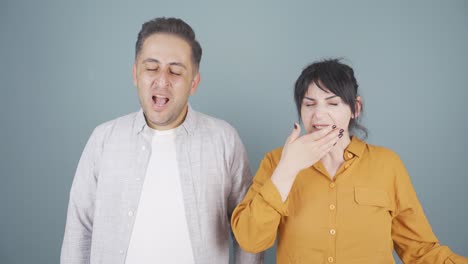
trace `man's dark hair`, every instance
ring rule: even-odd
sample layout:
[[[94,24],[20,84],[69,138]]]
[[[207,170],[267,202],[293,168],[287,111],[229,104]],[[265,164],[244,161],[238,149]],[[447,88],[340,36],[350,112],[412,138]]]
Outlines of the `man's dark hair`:
[[[150,36],[154,34],[159,33],[171,34],[181,38],[187,42],[190,45],[192,53],[192,60],[197,70],[200,64],[202,53],[202,49],[198,41],[196,40],[194,31],[187,23],[180,19],[176,18],[171,18],[159,17],[146,22],[143,24],[138,36],[135,47],[135,58],[137,58],[142,48],[144,41]]]
[[[356,115],[356,99],[358,95],[358,84],[355,78],[353,69],[349,66],[340,62],[340,59],[326,59],[321,61],[315,62],[306,67],[302,72],[295,84],[294,97],[298,113],[299,119],[301,119],[301,108],[303,100],[310,84],[314,83],[319,88],[325,91],[330,92],[340,97],[350,108],[353,115]],[[366,128],[359,124],[357,117],[351,119],[349,126],[349,131],[361,131],[365,139],[368,133]],[[363,111],[362,104],[361,106],[361,115]]]

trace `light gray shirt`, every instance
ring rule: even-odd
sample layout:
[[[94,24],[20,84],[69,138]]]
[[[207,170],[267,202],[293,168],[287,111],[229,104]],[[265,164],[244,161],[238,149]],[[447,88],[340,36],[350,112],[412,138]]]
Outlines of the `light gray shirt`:
[[[81,156],[71,189],[64,239],[62,246],[61,264],[81,263],[124,264],[148,162],[151,154],[152,129],[147,126],[142,110],[102,124],[94,130]],[[245,149],[235,129],[226,122],[194,111],[190,106],[185,120],[176,130],[176,152],[187,222],[195,263],[229,263],[229,252],[228,243],[230,231],[230,218],[233,210],[243,197],[252,180]],[[263,255],[247,253],[241,250],[234,239],[234,255],[235,263],[263,263]],[[160,212],[162,217],[171,217],[170,212]],[[170,264],[171,260],[161,260]]]

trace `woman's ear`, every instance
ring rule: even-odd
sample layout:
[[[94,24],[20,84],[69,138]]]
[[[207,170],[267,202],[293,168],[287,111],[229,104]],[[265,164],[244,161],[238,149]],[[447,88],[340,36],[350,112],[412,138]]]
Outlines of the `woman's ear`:
[[[352,116],[353,119],[355,119],[359,117],[361,113],[362,105],[362,101],[361,96],[359,96],[356,98],[355,105],[355,112]]]

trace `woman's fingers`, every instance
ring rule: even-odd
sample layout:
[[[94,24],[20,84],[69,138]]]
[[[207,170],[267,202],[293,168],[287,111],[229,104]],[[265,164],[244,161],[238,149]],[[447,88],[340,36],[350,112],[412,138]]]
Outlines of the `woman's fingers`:
[[[321,139],[329,137],[328,138],[338,137],[339,133],[340,133],[341,129],[337,128],[334,126],[332,127],[328,127],[320,130],[303,136],[305,142],[313,142],[318,141],[316,142],[321,142]]]
[[[300,135],[301,130],[300,126],[296,123],[294,123],[294,127],[293,130],[288,138],[287,137],[286,144],[287,144],[291,143],[297,139]]]

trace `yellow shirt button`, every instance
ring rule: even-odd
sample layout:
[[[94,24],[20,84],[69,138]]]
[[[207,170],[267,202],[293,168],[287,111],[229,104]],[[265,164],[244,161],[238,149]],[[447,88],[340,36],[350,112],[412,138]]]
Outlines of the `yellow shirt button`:
[[[331,188],[334,188],[335,187],[335,183],[333,182],[329,184],[330,189]]]
[[[345,167],[345,169],[349,168],[350,164],[347,164],[343,167]]]
[[[335,235],[336,234],[336,230],[335,229],[331,229],[330,232],[331,235]]]
[[[336,208],[334,204],[330,204],[329,208],[330,210],[334,210]]]
[[[328,259],[327,259],[329,263],[331,263],[335,260],[334,259],[333,257],[328,257]]]
[[[347,153],[347,157],[350,158],[354,157],[353,156],[353,154],[351,153]]]

